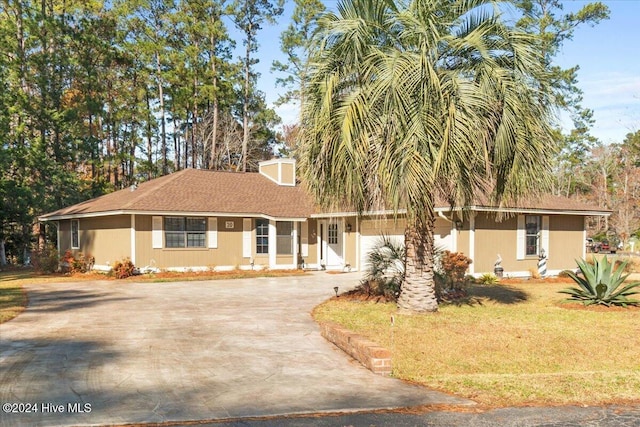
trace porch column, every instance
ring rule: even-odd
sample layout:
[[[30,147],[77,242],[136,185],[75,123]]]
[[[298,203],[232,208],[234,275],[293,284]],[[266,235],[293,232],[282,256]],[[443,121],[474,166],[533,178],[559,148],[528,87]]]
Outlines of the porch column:
[[[277,247],[277,237],[276,222],[273,220],[269,220],[268,236],[269,248],[269,268],[273,269],[276,267],[277,257],[276,259]]]
[[[474,275],[475,271],[474,267],[475,259],[475,212],[471,212],[469,218],[470,223],[469,228],[469,256],[474,262],[471,263],[469,267],[469,273]]]
[[[131,253],[131,257],[130,258],[133,265],[136,265],[136,239],[135,218],[135,214],[131,214],[130,236]]]
[[[295,221],[292,221],[292,244],[293,248],[292,252],[293,256],[293,268],[297,270],[298,262],[298,226],[299,222]]]

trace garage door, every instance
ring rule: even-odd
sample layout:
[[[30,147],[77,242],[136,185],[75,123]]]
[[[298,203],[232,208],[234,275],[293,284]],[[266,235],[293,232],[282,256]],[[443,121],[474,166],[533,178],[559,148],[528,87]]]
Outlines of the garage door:
[[[367,269],[367,257],[371,250],[381,243],[383,233],[397,243],[404,243],[404,221],[396,223],[389,221],[376,221],[370,220],[368,221],[363,221],[361,225],[360,248],[360,259],[359,270],[363,271]],[[439,218],[436,222],[434,232],[434,239],[436,247],[445,250],[453,250],[453,237],[451,231],[451,224]]]

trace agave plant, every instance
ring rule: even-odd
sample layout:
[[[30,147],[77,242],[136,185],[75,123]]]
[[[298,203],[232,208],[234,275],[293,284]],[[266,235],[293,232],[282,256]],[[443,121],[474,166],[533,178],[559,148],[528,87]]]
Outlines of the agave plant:
[[[640,300],[630,299],[629,296],[640,293],[640,289],[635,289],[640,286],[640,282],[636,282],[628,284],[620,289],[618,289],[629,275],[622,275],[627,262],[625,260],[617,269],[605,256],[601,260],[595,259],[593,266],[584,260],[576,260],[582,277],[571,271],[568,270],[564,272],[575,281],[579,286],[578,288],[567,288],[558,292],[570,295],[569,301],[580,301],[585,305],[598,304],[608,306],[636,306],[640,305]]]

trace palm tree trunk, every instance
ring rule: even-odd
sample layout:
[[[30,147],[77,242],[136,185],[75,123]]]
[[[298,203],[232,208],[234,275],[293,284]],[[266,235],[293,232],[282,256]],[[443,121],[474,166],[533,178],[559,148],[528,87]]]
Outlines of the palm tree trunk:
[[[434,250],[434,239],[433,235],[435,223],[435,216],[431,208],[424,208],[430,211],[424,219],[414,219],[413,224],[408,223],[405,233],[406,259],[405,279],[401,287],[401,293],[398,300],[399,314],[414,314],[428,312],[437,312],[438,306],[435,289]]]

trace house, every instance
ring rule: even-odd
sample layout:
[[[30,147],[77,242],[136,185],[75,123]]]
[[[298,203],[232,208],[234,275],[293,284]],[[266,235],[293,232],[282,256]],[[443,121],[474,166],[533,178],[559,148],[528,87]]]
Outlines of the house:
[[[358,214],[354,212],[322,212],[296,180],[295,161],[291,159],[275,159],[259,163],[259,173],[243,173],[187,169],[43,215],[38,219],[57,226],[58,251],[80,252],[95,257],[95,269],[108,270],[118,260],[129,258],[139,268],[175,270],[221,270],[237,268],[250,269],[269,268],[274,269],[313,268],[364,270],[368,252],[382,233],[402,240],[405,223],[401,213],[396,219],[388,212]],[[448,206],[436,206],[436,244],[443,248],[464,253],[474,260],[470,273],[477,274],[493,271],[495,261],[500,253],[505,274],[526,275],[535,267],[543,250],[548,258],[548,269],[551,274],[575,266],[575,259],[585,255],[585,220],[587,216],[606,215],[610,213],[565,198],[549,197],[534,204],[500,209],[481,205],[467,207],[464,221],[459,211]],[[507,219],[495,221],[501,213]]]

